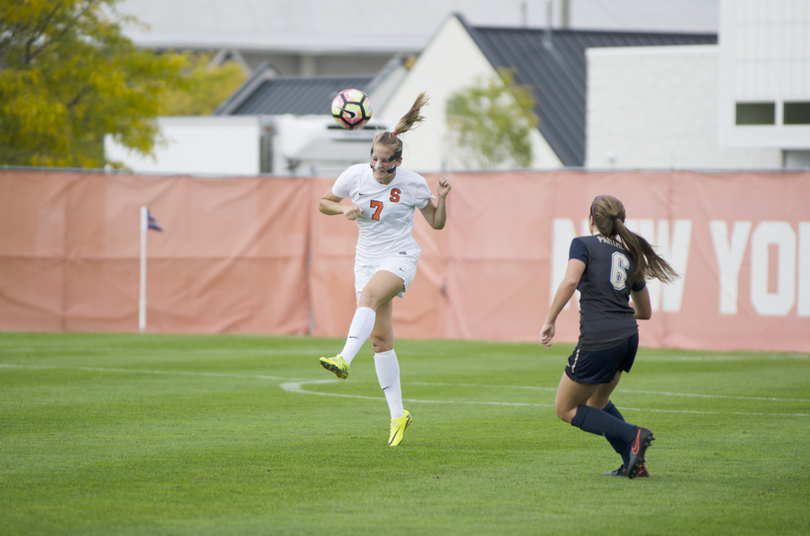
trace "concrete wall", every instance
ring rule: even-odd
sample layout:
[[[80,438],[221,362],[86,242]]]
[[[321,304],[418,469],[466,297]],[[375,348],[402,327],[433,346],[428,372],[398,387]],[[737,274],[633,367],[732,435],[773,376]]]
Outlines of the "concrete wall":
[[[720,86],[720,142],[725,145],[740,147],[771,147],[792,150],[807,150],[810,146],[810,124],[785,124],[783,115],[785,102],[810,102],[810,3],[806,0],[722,0],[720,34],[721,55]],[[763,125],[737,124],[736,109],[738,103],[766,103],[774,106],[773,124]]]
[[[154,158],[132,152],[109,137],[105,138],[105,151],[108,159],[122,162],[132,171],[143,173],[221,174],[232,175],[253,175],[260,172],[260,123],[258,117],[215,116],[192,116],[188,117],[159,117],[158,123],[165,143],[156,146]]]
[[[587,133],[586,166],[590,168],[773,169],[783,167],[781,150],[773,148],[741,148],[721,147],[718,137],[719,46],[682,46],[678,47],[633,47],[589,49],[587,53],[588,71]]]
[[[154,158],[133,153],[110,138],[106,139],[105,148],[108,158],[122,162],[129,170],[139,173],[248,176],[266,173],[277,175],[311,175],[336,176],[349,165],[367,160],[369,150],[374,134],[373,130],[348,131],[336,128],[331,117],[325,114],[321,116],[221,116],[159,117],[158,121],[165,143],[156,147]],[[390,129],[390,125],[373,119],[369,126]],[[262,170],[262,159],[266,164]]]

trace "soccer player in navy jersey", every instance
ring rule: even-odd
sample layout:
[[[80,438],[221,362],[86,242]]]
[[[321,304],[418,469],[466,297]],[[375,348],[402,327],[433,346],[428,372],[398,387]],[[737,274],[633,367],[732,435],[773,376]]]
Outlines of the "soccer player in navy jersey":
[[[355,164],[341,174],[332,187],[319,199],[319,211],[328,215],[344,215],[348,220],[357,222],[359,231],[355,261],[355,287],[358,303],[343,350],[334,357],[320,357],[320,365],[342,379],[348,378],[351,362],[367,339],[371,337],[378,380],[387,400],[391,416],[389,446],[398,446],[402,441],[405,430],[411,424],[412,416],[403,407],[398,359],[395,352],[392,317],[394,296],[402,297],[414,278],[421,250],[412,236],[414,211],[418,208],[432,229],[443,229],[447,218],[446,198],[452,186],[448,178],[441,176],[438,181],[436,202],[424,177],[401,167],[403,145],[400,136],[422,121],[420,110],[428,101],[427,93],[421,93],[407,114],[401,118],[392,132],[379,132],[371,145],[370,164]],[[350,198],[351,204],[341,203],[342,198]]]
[[[650,319],[652,310],[645,279],[655,278],[669,283],[679,276],[674,269],[656,253],[646,240],[625,227],[626,212],[622,202],[613,196],[600,195],[592,203],[589,216],[591,236],[574,238],[571,245],[566,273],[555,295],[541,331],[541,341],[547,348],[551,347],[558,315],[576,290],[580,290],[580,337],[561,378],[555,401],[556,416],[587,432],[604,436],[622,458],[623,464],[619,469],[603,474],[612,476],[649,477],[645,463],[646,450],[654,439],[652,431],[626,422],[610,398],[624,372],[629,372],[633,364],[639,343],[637,319]]]

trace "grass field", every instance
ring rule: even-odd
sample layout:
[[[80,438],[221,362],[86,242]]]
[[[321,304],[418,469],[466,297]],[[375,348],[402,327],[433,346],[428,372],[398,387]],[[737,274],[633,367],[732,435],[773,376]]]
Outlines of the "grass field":
[[[641,349],[633,373],[626,375],[613,399],[628,421],[650,427],[658,438],[646,455],[652,478],[631,480],[600,475],[622,464],[603,437],[587,434],[556,419],[551,405],[571,345],[557,344],[549,351],[539,345],[448,341],[398,341],[404,398],[415,419],[400,448],[387,447],[389,413],[376,380],[368,343],[354,363],[349,381],[337,381],[317,365],[319,355],[335,355],[343,340],[300,337],[0,333],[0,535],[78,534],[82,535],[427,534],[552,534],[717,535],[810,534],[810,357],[804,354],[724,353]]]

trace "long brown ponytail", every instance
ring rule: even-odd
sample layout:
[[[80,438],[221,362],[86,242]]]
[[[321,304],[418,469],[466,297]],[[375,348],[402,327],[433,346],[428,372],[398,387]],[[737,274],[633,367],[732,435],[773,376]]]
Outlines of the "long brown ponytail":
[[[632,257],[636,270],[630,277],[634,282],[640,282],[647,279],[656,278],[665,283],[672,283],[679,275],[670,264],[656,253],[651,245],[641,236],[629,230],[625,225],[626,213],[622,202],[613,196],[597,196],[591,206],[591,215],[597,228],[602,235],[610,237],[618,236]]]
[[[403,145],[398,136],[413,129],[416,125],[424,120],[424,117],[420,115],[421,108],[428,104],[429,98],[426,92],[422,92],[417,97],[409,110],[398,122],[392,132],[385,131],[377,134],[374,139],[372,144],[372,148],[377,145],[381,145],[391,150],[394,158],[399,158],[402,154]]]

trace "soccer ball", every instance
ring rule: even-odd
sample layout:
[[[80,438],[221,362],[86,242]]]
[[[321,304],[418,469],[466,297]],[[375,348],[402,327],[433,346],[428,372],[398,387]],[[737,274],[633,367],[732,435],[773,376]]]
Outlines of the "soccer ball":
[[[372,106],[369,97],[362,91],[355,89],[346,89],[338,93],[333,100],[331,109],[333,118],[343,129],[352,130],[358,129],[364,125],[370,120],[372,113]]]

